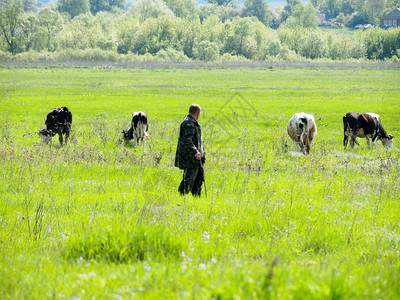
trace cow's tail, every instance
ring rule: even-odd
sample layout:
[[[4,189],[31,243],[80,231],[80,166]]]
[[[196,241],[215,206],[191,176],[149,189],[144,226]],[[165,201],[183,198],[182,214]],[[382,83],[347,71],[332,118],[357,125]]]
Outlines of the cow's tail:
[[[308,138],[308,130],[309,130],[308,126],[308,122],[306,118],[301,118],[301,122],[299,127],[301,131],[301,140],[304,146],[305,144],[306,146],[306,141]]]

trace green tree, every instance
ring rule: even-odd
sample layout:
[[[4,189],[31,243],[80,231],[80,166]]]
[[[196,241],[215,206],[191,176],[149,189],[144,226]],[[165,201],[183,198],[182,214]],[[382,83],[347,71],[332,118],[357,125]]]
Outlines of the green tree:
[[[257,17],[257,19],[265,25],[269,25],[271,19],[271,15],[269,12],[267,2],[264,0],[245,0],[244,5],[245,7],[244,12],[245,16],[253,16]]]
[[[36,12],[37,10],[37,6],[35,1],[33,0],[22,0],[23,8],[24,11],[27,12]]]
[[[1,34],[7,45],[11,53],[14,54],[17,52],[18,44],[17,37],[23,33],[22,29],[24,20],[23,17],[23,13],[22,4],[20,0],[9,0],[4,3],[0,9],[0,28]]]
[[[287,20],[293,13],[298,5],[302,4],[301,0],[285,0],[287,1],[287,5],[285,6],[283,12],[282,10],[281,18],[281,22],[283,22]]]
[[[40,26],[46,41],[46,47],[48,51],[54,51],[57,47],[56,37],[63,27],[64,21],[60,13],[49,8],[50,7],[45,7],[40,10],[38,15],[39,21]]]
[[[139,1],[132,5],[131,9],[135,16],[136,14],[142,22],[149,18],[157,18],[161,16],[166,16],[173,17],[174,13],[170,10],[164,1],[160,0],[139,0]]]
[[[81,14],[87,13],[89,10],[89,0],[58,0],[57,5],[57,10],[61,13],[65,13],[69,14],[71,18],[73,18]]]
[[[311,31],[308,36],[305,43],[302,46],[301,52],[300,54],[305,57],[308,58],[313,59],[320,58],[324,57],[326,49],[325,42],[321,33],[315,31]]]
[[[234,4],[234,1],[232,0],[207,0],[208,3],[217,5],[218,6],[228,6]]]
[[[130,15],[121,20],[117,27],[117,31],[118,43],[117,47],[118,53],[126,54],[130,52],[134,52],[134,46],[136,42],[140,28],[140,23],[138,18]]]
[[[197,2],[193,0],[164,0],[164,1],[170,10],[174,13],[176,17],[193,19],[199,17],[199,10],[197,6]]]
[[[24,51],[28,51],[34,48],[36,37],[38,30],[39,26],[39,22],[38,18],[34,15],[25,15],[24,18],[23,22],[22,29],[23,34],[21,35],[24,45]]]
[[[180,50],[180,43],[178,40],[178,36],[180,23],[179,19],[173,17],[165,16],[161,16],[158,18],[150,18],[141,24],[140,29],[137,36],[134,47],[134,52],[138,54],[142,54],[149,53],[154,55],[162,49],[166,50],[167,49],[172,48],[176,50]]]
[[[241,16],[242,16],[243,11],[242,9],[238,9],[230,6],[219,6],[215,5],[201,4],[203,5],[199,5],[200,15],[200,20],[202,21],[212,16],[216,16],[222,21],[231,20],[236,17]]]
[[[306,28],[317,28],[320,22],[317,16],[317,12],[315,8],[313,6],[311,2],[308,2],[310,3],[297,5],[292,15],[288,18],[286,22],[286,26],[292,28],[299,26]]]
[[[180,22],[178,29],[177,36],[178,41],[182,44],[178,47],[181,48],[186,56],[190,58],[195,57],[193,52],[195,44],[200,40],[201,31],[202,27],[199,19],[189,20],[187,19]]]
[[[364,23],[379,24],[379,22],[384,13],[386,6],[387,0],[353,0],[352,4],[352,8],[356,11],[360,19],[359,21]]]
[[[258,22],[257,18],[242,18],[236,17],[230,22],[226,22],[224,25],[223,41],[224,39],[223,53],[228,53],[234,55],[244,56],[250,59],[257,53],[257,42],[254,38],[254,25],[255,21]]]
[[[212,61],[216,60],[219,56],[220,52],[217,43],[208,41],[202,41],[196,45],[194,49],[195,58],[200,60],[207,61]]]
[[[124,0],[91,0],[89,1],[90,5],[90,10],[93,15],[96,15],[99,11],[104,11],[108,12],[113,10],[114,9],[125,10],[126,5],[126,1]]]
[[[400,0],[387,0],[386,6],[385,9],[384,14],[386,14],[392,11],[397,8],[400,8]]]

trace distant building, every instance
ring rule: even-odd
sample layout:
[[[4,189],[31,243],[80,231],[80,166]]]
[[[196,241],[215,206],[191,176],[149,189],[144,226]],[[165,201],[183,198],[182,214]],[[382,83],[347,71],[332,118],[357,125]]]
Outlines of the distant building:
[[[382,18],[380,26],[383,27],[400,27],[400,8],[397,8]]]
[[[318,19],[319,19],[321,24],[326,21],[326,15],[324,14],[317,14]]]

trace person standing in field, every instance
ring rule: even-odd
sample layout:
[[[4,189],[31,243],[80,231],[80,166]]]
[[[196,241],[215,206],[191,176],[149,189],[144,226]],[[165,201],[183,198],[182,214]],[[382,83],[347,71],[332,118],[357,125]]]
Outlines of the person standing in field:
[[[205,154],[202,137],[201,128],[198,122],[201,112],[201,107],[197,104],[192,104],[189,109],[189,113],[183,120],[180,126],[180,130],[175,161],[175,166],[183,170],[183,178],[178,189],[178,190],[182,196],[190,192],[195,196],[201,196],[201,191],[204,180],[204,170],[203,165],[205,162]]]

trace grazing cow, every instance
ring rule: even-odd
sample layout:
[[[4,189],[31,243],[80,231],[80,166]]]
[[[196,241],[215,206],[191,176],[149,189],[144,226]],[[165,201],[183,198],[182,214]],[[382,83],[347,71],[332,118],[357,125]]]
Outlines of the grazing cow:
[[[72,115],[67,107],[63,107],[59,108],[56,108],[50,111],[48,114],[45,122],[46,128],[39,131],[39,135],[42,139],[42,143],[46,145],[49,141],[51,146],[52,143],[52,137],[57,134],[59,135],[59,139],[61,146],[63,143],[63,134],[65,134],[65,142],[67,143],[70,134],[72,121]]]
[[[289,121],[287,131],[291,139],[295,142],[298,147],[300,151],[302,151],[304,155],[308,155],[310,152],[310,146],[317,133],[317,128],[314,119],[313,115],[304,113],[295,113]]]
[[[350,112],[343,116],[344,134],[344,147],[346,148],[348,143],[348,139],[350,135],[350,144],[351,148],[354,148],[354,144],[358,144],[356,140],[357,137],[366,138],[368,147],[370,147],[370,139],[372,139],[372,146],[374,146],[377,140],[381,140],[383,145],[389,148],[392,148],[394,135],[387,134],[382,125],[379,115],[372,113],[350,113]]]
[[[131,128],[127,131],[123,131],[124,139],[127,141],[134,139],[135,145],[138,145],[140,139],[142,146],[144,143],[144,137],[148,137],[150,135],[147,133],[148,127],[148,118],[146,113],[142,112],[134,112],[132,116]]]

